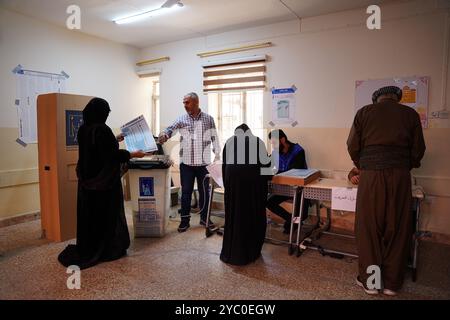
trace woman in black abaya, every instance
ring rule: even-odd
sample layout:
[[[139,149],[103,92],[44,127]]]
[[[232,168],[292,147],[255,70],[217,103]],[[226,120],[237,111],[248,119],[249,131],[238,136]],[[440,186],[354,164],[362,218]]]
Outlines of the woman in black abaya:
[[[224,197],[225,209],[225,225],[223,239],[223,245],[220,258],[223,262],[235,265],[245,265],[253,262],[260,257],[262,246],[264,242],[266,229],[266,217],[267,181],[272,177],[261,171],[269,161],[264,143],[257,137],[253,135],[245,123],[236,128],[235,133],[226,143],[223,152],[223,164],[222,169],[225,191]]]
[[[76,245],[69,245],[59,254],[58,259],[63,266],[77,265],[81,270],[95,265],[101,262],[115,260],[125,255],[130,243],[130,239],[125,216],[122,187],[120,177],[120,167],[122,163],[126,163],[131,157],[141,157],[146,155],[140,151],[131,153],[125,150],[119,149],[119,145],[112,131],[105,123],[110,111],[108,102],[99,98],[93,98],[83,110],[83,123],[79,129],[77,137],[79,146],[79,158],[77,166],[78,185],[77,206],[77,240]]]

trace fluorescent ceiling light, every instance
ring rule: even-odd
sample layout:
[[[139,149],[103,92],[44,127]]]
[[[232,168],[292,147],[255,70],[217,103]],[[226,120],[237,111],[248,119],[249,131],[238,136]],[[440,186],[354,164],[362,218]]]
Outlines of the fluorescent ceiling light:
[[[133,15],[121,18],[115,20],[113,21],[117,24],[123,24],[130,23],[141,20],[147,18],[159,15],[164,12],[171,8],[179,8],[184,6],[181,1],[182,0],[167,0],[162,6],[156,9]]]

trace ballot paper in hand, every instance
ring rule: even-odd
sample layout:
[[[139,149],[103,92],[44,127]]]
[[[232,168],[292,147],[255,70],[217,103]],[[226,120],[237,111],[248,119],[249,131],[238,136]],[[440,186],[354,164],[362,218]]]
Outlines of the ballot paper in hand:
[[[224,188],[224,186],[222,174],[222,164],[218,162],[214,162],[206,167],[210,175],[218,185],[222,188]]]
[[[126,149],[131,152],[141,150],[145,152],[152,152],[158,150],[156,143],[154,139],[151,131],[144,117],[142,115],[137,118],[127,123],[120,128],[125,140]]]

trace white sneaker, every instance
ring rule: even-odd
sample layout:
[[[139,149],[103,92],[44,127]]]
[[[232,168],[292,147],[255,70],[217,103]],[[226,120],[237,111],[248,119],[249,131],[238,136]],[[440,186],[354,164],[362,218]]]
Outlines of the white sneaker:
[[[397,294],[398,293],[392,290],[388,289],[384,288],[386,289],[383,289],[383,294],[389,296],[396,296]]]
[[[366,289],[363,284],[359,279],[359,275],[356,279],[356,284],[364,289],[365,293],[369,295],[376,295],[380,292],[376,289]]]

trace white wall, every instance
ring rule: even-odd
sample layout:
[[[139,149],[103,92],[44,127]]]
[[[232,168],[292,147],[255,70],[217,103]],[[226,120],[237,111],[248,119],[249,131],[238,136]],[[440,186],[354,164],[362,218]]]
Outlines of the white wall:
[[[122,45],[58,27],[0,8],[0,137],[0,149],[2,153],[0,160],[0,218],[12,216],[23,213],[39,211],[39,196],[37,180],[37,145],[29,145],[25,148],[14,142],[17,137],[17,115],[14,104],[16,85],[12,70],[19,64],[28,69],[59,73],[63,69],[70,77],[67,82],[68,93],[103,97],[110,103],[112,111],[107,123],[111,127],[116,129],[127,121],[141,114],[145,115],[150,121],[150,82],[146,79],[139,79],[134,70],[139,51],[135,48]]]
[[[450,97],[450,80],[448,67],[444,58],[448,56],[446,23],[450,23],[448,9],[439,6],[440,1],[402,1],[382,6],[382,30],[367,30],[366,25],[367,16],[365,9],[355,10],[305,19],[301,23],[297,20],[160,45],[144,49],[141,53],[141,60],[169,56],[171,60],[154,66],[162,69],[161,80],[161,127],[166,127],[178,116],[185,112],[181,103],[183,95],[190,91],[202,92],[202,62],[267,53],[269,59],[267,66],[267,88],[297,85],[297,115],[299,126],[287,131],[291,140],[299,142],[305,147],[310,167],[345,175],[352,166],[345,144],[354,115],[355,80],[387,78],[403,76],[423,75],[431,78],[429,94],[429,114],[448,105]],[[450,193],[450,120],[430,119],[430,128],[425,130],[427,150],[421,169],[412,171],[429,196],[424,204],[422,228],[450,235]],[[250,51],[201,59],[197,53],[241,46],[270,40],[275,46]],[[267,89],[264,100],[264,111],[265,125],[271,119],[271,94]],[[201,94],[201,106],[207,111],[207,97]],[[441,99],[447,94],[446,103]]]
[[[295,84],[299,89],[297,96],[298,105],[297,112],[300,127],[323,128],[350,128],[354,113],[354,92],[355,80],[373,79],[397,76],[426,75],[431,77],[429,108],[430,112],[441,108],[442,74],[444,51],[444,34],[447,12],[443,9],[437,9],[437,1],[425,1],[421,0],[387,5],[382,7],[382,30],[372,31],[366,28],[367,15],[364,9],[305,19],[300,24],[297,20],[254,28],[235,31],[217,35],[181,41],[152,47],[142,50],[141,59],[148,59],[168,55],[171,60],[157,65],[162,69],[161,82],[162,127],[170,124],[173,119],[183,111],[181,101],[184,94],[190,91],[202,92],[202,63],[210,61],[257,54],[266,54],[271,57],[267,65],[268,87],[281,87]],[[273,47],[207,58],[199,58],[196,53],[244,45],[268,40],[274,43]],[[266,123],[270,117],[270,91],[265,96]],[[449,121],[436,120],[431,122],[432,127],[449,127]],[[201,99],[201,104],[206,108],[207,100],[205,95]],[[450,88],[450,81],[447,81],[447,92]]]
[[[109,102],[112,110],[108,124],[112,127],[118,127],[126,120],[139,115],[143,110],[149,111],[149,91],[145,86],[145,80],[140,81],[134,71],[134,67],[139,53],[138,49],[89,36],[45,23],[0,8],[0,104],[2,109],[0,121],[0,127],[17,127],[17,117],[13,102],[15,98],[15,79],[11,70],[20,63],[24,68],[58,73],[63,69],[70,77],[67,83],[68,93],[97,96],[104,98]]]

